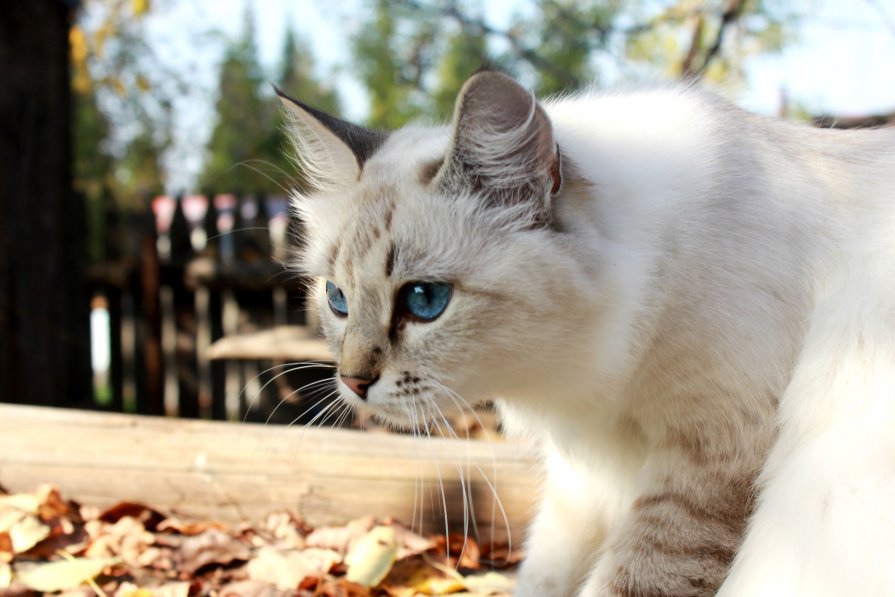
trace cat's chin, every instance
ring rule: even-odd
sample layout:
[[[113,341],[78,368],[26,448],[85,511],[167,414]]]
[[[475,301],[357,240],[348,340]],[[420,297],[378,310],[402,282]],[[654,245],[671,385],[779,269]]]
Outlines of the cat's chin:
[[[436,407],[425,401],[409,401],[399,404],[370,404],[354,405],[354,409],[361,418],[371,418],[376,422],[397,431],[439,435],[445,435],[446,431],[439,432],[434,430],[445,428],[450,428],[450,420],[462,412],[452,405],[448,406],[442,405]]]

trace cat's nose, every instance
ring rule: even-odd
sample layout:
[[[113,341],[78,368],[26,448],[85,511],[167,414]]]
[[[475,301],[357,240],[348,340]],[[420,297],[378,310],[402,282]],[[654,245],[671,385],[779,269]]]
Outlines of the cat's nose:
[[[347,376],[341,375],[340,377],[343,383],[351,389],[356,395],[362,399],[366,398],[368,388],[376,382],[379,377],[371,378]]]

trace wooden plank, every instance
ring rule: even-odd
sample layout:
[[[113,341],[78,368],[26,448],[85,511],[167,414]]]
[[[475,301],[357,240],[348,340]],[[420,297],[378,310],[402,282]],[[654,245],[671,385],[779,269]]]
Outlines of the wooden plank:
[[[355,431],[182,420],[0,404],[0,484],[12,491],[31,491],[38,483],[54,483],[67,495],[86,504],[105,506],[121,500],[138,500],[163,509],[174,509],[190,516],[235,522],[256,520],[270,511],[285,509],[296,511],[313,525],[340,524],[363,515],[392,516],[409,524],[414,520],[428,530],[445,530],[441,491],[443,487],[451,531],[463,532],[463,494],[466,489],[482,539],[504,536],[508,527],[515,541],[522,537],[537,491],[539,467],[527,448],[517,443],[447,440]],[[502,506],[493,502],[491,486],[495,486]]]
[[[223,337],[212,344],[207,351],[208,358],[214,360],[230,359],[240,360],[303,361],[335,361],[326,342],[315,335],[306,326],[284,325],[256,332]]]

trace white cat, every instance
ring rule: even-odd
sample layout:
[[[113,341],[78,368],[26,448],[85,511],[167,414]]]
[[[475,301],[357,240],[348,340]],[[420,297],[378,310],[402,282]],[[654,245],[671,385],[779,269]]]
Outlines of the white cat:
[[[338,358],[342,398],[404,424],[437,417],[444,409],[496,399],[510,432],[538,441],[549,471],[518,583],[517,596],[792,596],[895,595],[895,130],[844,132],[795,126],[747,113],[696,87],[660,88],[621,94],[587,92],[540,103],[502,73],[484,72],[470,78],[459,95],[451,127],[411,126],[388,135],[361,129],[283,96],[294,124],[295,153],[317,190],[294,201],[308,233],[299,268],[315,278],[325,332]]]

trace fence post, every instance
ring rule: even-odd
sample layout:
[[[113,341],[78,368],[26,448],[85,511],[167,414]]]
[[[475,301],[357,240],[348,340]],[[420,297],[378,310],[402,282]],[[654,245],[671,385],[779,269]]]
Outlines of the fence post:
[[[161,331],[162,327],[160,299],[160,266],[157,243],[157,231],[152,211],[140,219],[141,227],[139,292],[135,294],[135,327],[137,332],[135,373],[137,390],[137,411],[143,414],[164,415],[164,374]],[[137,320],[142,313],[142,322]]]
[[[177,414],[182,417],[199,418],[199,390],[196,348],[196,335],[197,331],[194,294],[185,285],[186,264],[193,254],[190,236],[190,228],[183,209],[183,197],[178,197],[170,232],[171,244],[171,257],[168,281],[172,292],[175,342],[174,352],[176,361],[177,393]]]

